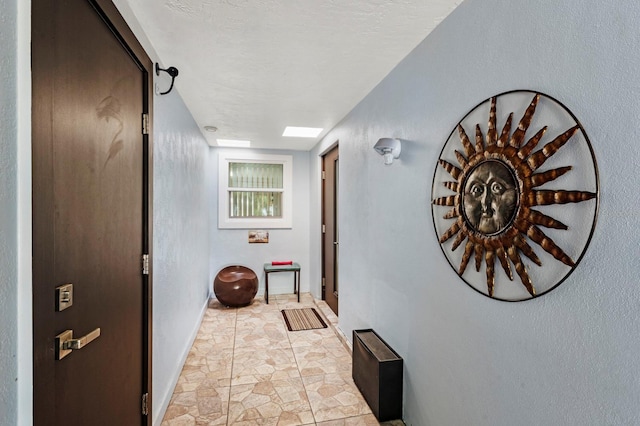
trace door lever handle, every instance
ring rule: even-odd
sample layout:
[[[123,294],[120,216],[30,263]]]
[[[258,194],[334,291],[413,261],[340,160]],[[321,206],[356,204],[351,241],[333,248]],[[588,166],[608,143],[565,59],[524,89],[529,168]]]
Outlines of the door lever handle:
[[[81,349],[101,335],[101,328],[97,328],[81,338],[75,339],[73,337],[73,330],[67,330],[57,336],[56,337],[56,359],[60,360],[71,353],[74,350]]]
[[[84,336],[78,339],[70,339],[64,343],[65,349],[69,349],[76,350],[82,348],[100,336],[101,330],[100,328],[96,328],[96,329]]]

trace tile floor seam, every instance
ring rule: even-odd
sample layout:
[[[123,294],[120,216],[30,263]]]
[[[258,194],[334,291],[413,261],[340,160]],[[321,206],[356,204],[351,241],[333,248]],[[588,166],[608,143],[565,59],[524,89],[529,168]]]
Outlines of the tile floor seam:
[[[302,371],[300,365],[298,361],[298,357],[293,349],[293,344],[291,340],[291,336],[289,332],[286,333],[289,343],[289,347],[293,355],[300,378],[305,394],[305,396],[309,405],[312,416],[314,421],[313,425],[317,425],[317,422],[313,408],[311,406],[309,399],[309,393],[306,386],[304,381],[302,378]],[[278,306],[278,311],[279,309],[281,315],[283,315],[282,309],[280,309],[280,304],[281,303],[277,302]],[[283,321],[284,323],[284,318]],[[301,425],[304,426],[306,425]]]
[[[233,376],[235,360],[235,354],[237,333],[238,313],[238,308],[234,308],[234,332],[232,348],[231,367],[229,381],[229,394],[227,402],[227,408],[226,423],[225,421],[226,426],[230,426],[229,423],[230,412],[232,391]]]
[[[188,378],[174,393],[177,403],[162,422],[162,426],[238,425],[255,426],[259,425],[342,426],[403,425],[402,420],[379,423],[368,408],[346,367],[351,364],[352,350],[345,345],[346,336],[337,327],[338,319],[324,302],[316,299],[306,292],[297,304],[295,295],[275,295],[273,304],[269,305],[259,298],[246,308],[224,308],[215,300],[210,303],[207,324],[201,323],[202,337],[194,341],[194,361],[182,370]],[[281,310],[300,306],[315,307],[330,329],[287,332]],[[273,404],[280,405],[281,414],[286,412],[285,418],[271,415],[263,417],[256,411],[255,398],[246,406],[237,398],[246,392],[264,397],[271,394]],[[211,356],[214,361],[205,367],[215,381],[205,385],[195,377],[203,357]],[[273,372],[262,375],[256,368],[267,365],[275,368],[275,374],[290,371],[289,386],[285,375],[274,376]],[[282,356],[276,353],[283,349],[291,354],[290,368],[281,366]],[[271,390],[268,394],[257,390],[256,386],[263,381],[272,381]],[[232,386],[234,372],[243,377],[253,376],[253,384],[239,380]],[[214,403],[210,398],[219,394],[219,413],[213,413],[209,405]],[[284,407],[294,400],[306,403],[291,411],[292,407]],[[247,351],[257,353],[248,364],[244,363]],[[225,368],[223,359],[228,356],[232,356]],[[228,355],[221,356],[220,348]],[[251,411],[250,417],[242,417]],[[226,377],[230,383],[225,387]],[[194,397],[192,405],[187,402]],[[226,399],[223,392],[228,392]]]

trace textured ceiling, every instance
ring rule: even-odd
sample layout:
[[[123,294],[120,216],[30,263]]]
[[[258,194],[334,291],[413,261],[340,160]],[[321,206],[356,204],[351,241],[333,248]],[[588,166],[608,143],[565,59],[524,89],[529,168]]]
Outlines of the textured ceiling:
[[[308,150],[334,126],[463,0],[115,0],[116,6],[133,14],[165,67],[174,66],[181,72],[174,83],[200,128],[208,125],[218,127],[217,133],[203,132],[209,143],[215,147],[217,138],[251,140],[254,148],[266,148]],[[285,126],[323,127],[324,131],[316,139],[286,138],[281,136]],[[168,83],[159,80],[162,90],[168,89]]]

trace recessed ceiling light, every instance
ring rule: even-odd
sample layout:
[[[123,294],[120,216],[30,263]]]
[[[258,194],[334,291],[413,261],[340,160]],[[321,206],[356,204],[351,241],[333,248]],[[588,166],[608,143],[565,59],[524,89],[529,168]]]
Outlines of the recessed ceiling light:
[[[287,126],[283,132],[282,136],[289,137],[301,137],[314,138],[318,136],[322,132],[322,128],[298,127]]]
[[[247,140],[237,140],[221,139],[217,139],[217,144],[218,146],[227,147],[233,147],[246,148],[250,147],[251,142]]]
[[[204,126],[204,130],[208,132],[215,132],[219,129],[217,127],[213,126]]]

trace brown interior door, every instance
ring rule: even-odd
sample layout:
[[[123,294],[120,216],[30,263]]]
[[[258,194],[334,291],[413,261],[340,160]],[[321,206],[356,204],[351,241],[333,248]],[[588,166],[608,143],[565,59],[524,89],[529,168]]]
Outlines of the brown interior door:
[[[338,227],[338,199],[339,163],[338,148],[337,146],[323,156],[323,227],[324,231],[323,238],[323,297],[326,302],[333,311],[338,315],[338,252],[339,248]]]
[[[142,114],[147,111],[150,61],[141,62],[109,18],[116,17],[112,3],[83,0],[32,0],[33,96],[33,221],[34,425],[136,425],[148,423],[148,416],[143,415],[141,400],[149,388],[148,277],[142,273],[142,256],[149,249],[148,192],[148,138],[142,131]],[[57,359],[56,336],[71,329],[75,339],[89,337],[63,359]],[[56,286],[73,284],[72,306],[57,312]],[[107,4],[108,10],[101,10],[99,3]]]

